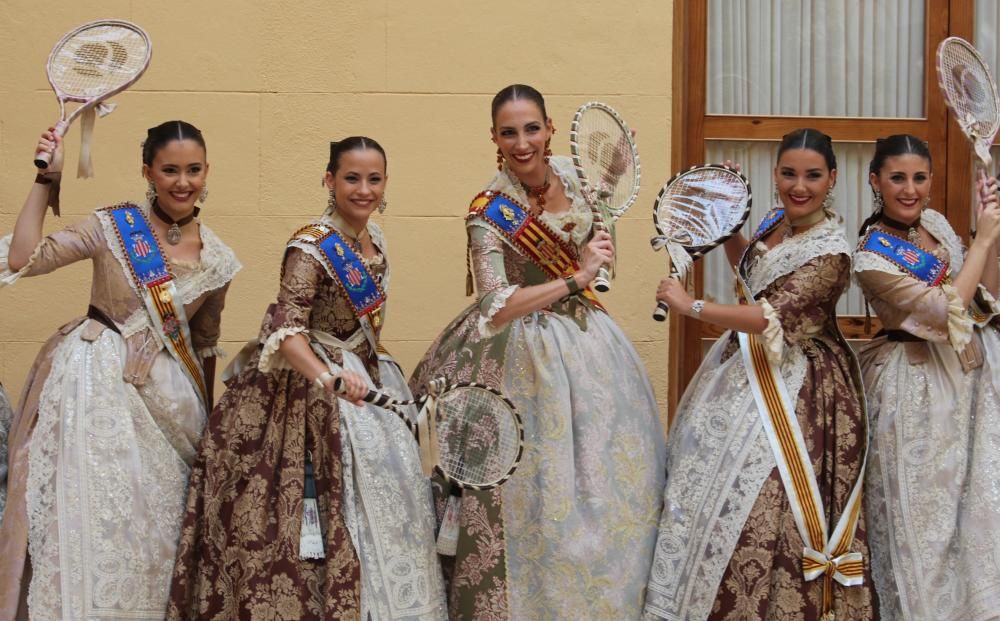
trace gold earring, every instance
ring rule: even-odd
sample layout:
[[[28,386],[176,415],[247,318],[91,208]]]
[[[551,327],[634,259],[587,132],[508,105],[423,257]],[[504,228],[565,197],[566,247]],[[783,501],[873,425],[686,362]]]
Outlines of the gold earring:
[[[499,145],[496,152],[497,154],[496,158],[497,164],[497,170],[500,171],[503,169],[504,157]]]

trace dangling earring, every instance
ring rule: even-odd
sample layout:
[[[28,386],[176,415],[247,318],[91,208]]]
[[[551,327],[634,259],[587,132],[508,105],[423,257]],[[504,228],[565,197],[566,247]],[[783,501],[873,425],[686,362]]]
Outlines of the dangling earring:
[[[829,215],[833,215],[833,211],[832,207],[834,200],[833,187],[831,186],[827,193],[822,202],[822,207],[823,211]]]
[[[497,170],[500,171],[503,169],[504,161],[504,157],[502,151],[498,145],[496,153],[497,153],[496,159],[497,163]]]
[[[152,205],[156,198],[156,189],[154,185],[151,181],[147,182],[146,198],[150,205]]]
[[[547,139],[545,144],[545,148],[543,154],[543,158],[547,166],[552,156],[552,152],[550,148],[550,143],[551,139]],[[554,129],[553,132],[554,134]]]
[[[207,201],[208,196],[209,192],[206,184],[203,188],[199,196],[199,202],[203,204]]]
[[[782,201],[781,203],[779,192],[776,186],[773,189],[772,209],[783,209],[784,207]]]
[[[928,208],[931,201],[931,199],[929,195],[924,201],[921,207],[921,208],[922,213],[924,211]]]
[[[383,196],[380,201],[380,202],[378,206],[378,210],[379,214],[383,214],[385,211],[387,207],[387,202],[384,196]]]
[[[336,205],[335,192],[331,189],[329,193],[327,213],[333,214],[336,210]]]
[[[881,192],[878,190],[874,190],[873,207],[873,212],[880,212],[884,211],[885,204]]]

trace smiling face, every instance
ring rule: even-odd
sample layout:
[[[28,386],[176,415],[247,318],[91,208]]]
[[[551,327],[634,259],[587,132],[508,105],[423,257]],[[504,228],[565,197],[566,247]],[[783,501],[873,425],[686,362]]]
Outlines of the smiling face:
[[[870,182],[874,190],[881,192],[885,206],[884,213],[891,218],[905,224],[910,224],[918,219],[930,194],[931,188],[930,162],[927,158],[915,153],[907,153],[886,158],[879,172],[870,174]]]
[[[780,157],[774,171],[775,183],[780,200],[785,209],[786,217],[793,221],[810,215],[820,209],[826,196],[832,189],[836,180],[836,170],[830,170],[822,154],[811,149],[799,148],[785,150]]]
[[[509,169],[523,182],[533,187],[543,184],[547,165],[544,159],[545,146],[552,134],[552,122],[546,119],[538,105],[529,99],[516,99],[505,102],[497,111],[494,126],[491,130],[493,140],[497,145],[507,162]]]
[[[348,150],[340,154],[335,173],[327,172],[325,176],[325,183],[335,194],[337,212],[348,222],[359,230],[366,225],[371,214],[379,205],[384,195],[387,180],[385,160],[380,152],[373,148]]]
[[[192,211],[206,183],[208,168],[205,148],[192,139],[170,140],[155,153],[151,164],[143,166],[143,176],[155,186],[158,205],[175,219],[183,218]]]

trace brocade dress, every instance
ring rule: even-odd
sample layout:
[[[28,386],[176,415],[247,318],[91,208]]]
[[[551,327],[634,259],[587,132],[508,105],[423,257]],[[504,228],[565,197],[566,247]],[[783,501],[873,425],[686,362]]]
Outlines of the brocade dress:
[[[282,341],[293,334],[305,334],[320,357],[363,376],[370,384],[402,400],[410,397],[403,375],[389,354],[367,339],[343,288],[325,268],[318,248],[293,238],[285,255],[277,299],[264,316],[258,340],[245,347],[227,389],[212,414],[193,471],[174,574],[168,619],[261,619],[295,621],[301,619],[446,620],[444,589],[434,543],[434,521],[430,481],[422,474],[416,442],[404,423],[394,414],[371,405],[356,406],[321,389],[289,366],[278,348]],[[300,559],[300,536],[303,520],[304,471],[307,454],[311,456],[325,557]],[[369,222],[368,231],[379,253],[365,263],[368,273],[388,291],[389,271],[381,229]],[[318,224],[333,226],[326,216]],[[380,325],[372,333],[377,343]]]
[[[874,434],[867,476],[867,496],[873,571],[884,620],[981,621],[1000,617],[1000,334],[995,317],[1000,313],[1000,307],[982,287],[976,303],[967,308],[951,284],[929,285],[885,258],[860,248],[855,254],[854,275],[889,336],[878,336],[860,352]],[[940,244],[933,254],[950,264],[951,274],[958,274],[963,264],[962,243],[941,213],[926,209],[920,223]]]
[[[805,582],[802,567],[804,546],[752,390],[736,333],[730,330],[714,344],[685,392],[668,436],[667,480],[655,558],[649,580],[645,619],[763,620],[820,619],[825,578]],[[748,286],[769,324],[762,335],[769,361],[777,365],[787,388],[816,478],[828,524],[839,520],[862,466],[866,431],[855,362],[837,327],[835,307],[850,277],[850,248],[840,226],[830,218],[768,250],[756,234],[743,260],[749,271]],[[867,570],[868,556],[862,519],[849,549],[864,554],[865,585],[846,587],[833,583],[833,608],[837,619],[873,619],[876,603]]]
[[[478,216],[467,221],[472,264],[478,289],[478,301],[459,315],[434,342],[410,380],[415,392],[437,377],[488,384],[501,390],[513,401],[524,423],[525,449],[519,468],[505,484],[486,492],[465,491],[462,498],[457,556],[445,558],[450,579],[449,606],[451,619],[563,619],[614,620],[639,618],[655,536],[664,477],[664,441],[657,406],[646,372],[634,348],[607,313],[582,296],[571,296],[495,329],[490,321],[518,287],[542,284],[552,278]],[[564,185],[572,207],[562,215],[542,214],[542,222],[578,250],[590,236],[593,215],[584,201],[569,158],[553,157],[550,164]],[[527,196],[507,171],[499,173],[489,187],[528,206]],[[450,490],[436,485],[439,514]]]
[[[165,350],[162,338],[129,274],[131,268],[107,209],[102,209],[73,225],[44,237],[20,272],[11,272],[7,260],[11,236],[0,239],[0,285],[12,285],[21,277],[41,275],[85,258],[94,264],[90,304],[104,313],[104,321],[81,316],[65,324],[44,344],[31,369],[10,430],[8,502],[0,532],[0,619],[14,619],[20,604],[33,619],[161,619],[166,611],[172,564],[182,517],[187,481],[207,415],[206,403],[178,360]],[[182,302],[190,330],[191,348],[198,359],[219,355],[220,317],[229,284],[241,266],[233,253],[205,224],[199,224],[202,247],[199,261],[170,261],[176,289],[174,300]],[[149,219],[149,205],[135,206]]]

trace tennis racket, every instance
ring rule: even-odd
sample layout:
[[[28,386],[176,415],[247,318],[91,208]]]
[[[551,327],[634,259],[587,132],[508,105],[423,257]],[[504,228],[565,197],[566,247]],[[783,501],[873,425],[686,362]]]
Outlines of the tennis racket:
[[[694,261],[727,240],[741,228],[749,216],[752,202],[751,188],[745,176],[734,169],[721,165],[702,165],[693,167],[674,176],[662,187],[654,203],[653,222],[659,234],[650,241],[655,251],[666,247],[668,255],[668,268],[671,276],[683,280]],[[669,306],[660,300],[652,316],[656,321],[665,321],[669,310]]]
[[[595,229],[602,231],[608,230],[598,207],[598,201],[605,201],[616,221],[636,201],[640,187],[640,166],[638,150],[631,131],[617,112],[609,106],[600,102],[587,102],[575,112],[570,131],[570,149],[576,171],[585,196],[593,214]],[[610,289],[609,276],[606,268],[602,268],[593,282],[598,291],[605,292]]]
[[[82,135],[78,173],[78,177],[90,177],[93,173],[90,150],[95,111],[103,117],[114,108],[102,102],[133,84],[144,72],[149,64],[152,48],[147,34],[138,26],[123,20],[99,20],[82,25],[63,36],[50,53],[47,64],[48,79],[58,99],[61,117],[54,129],[56,134],[63,136],[72,122],[82,114]],[[33,163],[40,169],[47,168],[52,155],[47,152],[38,152]],[[67,116],[66,102],[76,102],[82,104]]]
[[[499,486],[513,474],[520,462],[523,451],[524,435],[522,423],[512,403],[497,390],[477,383],[448,384],[445,379],[436,379],[428,385],[428,394],[414,400],[398,400],[382,392],[370,391],[363,397],[364,401],[391,411],[401,418],[422,447],[430,448],[429,456],[437,461],[433,465],[445,480],[464,489],[487,490]],[[421,423],[412,421],[402,408],[415,404],[428,419],[429,427],[421,432]],[[344,381],[339,377],[334,380],[334,392],[343,395],[345,391]]]

